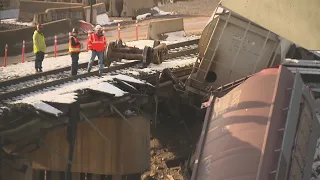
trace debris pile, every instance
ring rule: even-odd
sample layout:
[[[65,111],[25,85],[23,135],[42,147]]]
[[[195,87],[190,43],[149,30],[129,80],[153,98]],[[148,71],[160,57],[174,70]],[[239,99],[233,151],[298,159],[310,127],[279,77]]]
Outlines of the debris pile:
[[[193,139],[190,137],[199,137],[202,126],[201,123],[194,122],[197,118],[190,109],[185,111],[189,112],[183,115],[174,115],[167,107],[163,108],[162,106],[167,106],[165,103],[159,105],[159,112],[163,112],[158,115],[158,122],[156,126],[151,129],[151,134],[152,136],[150,142],[151,149],[150,153],[151,163],[150,170],[142,174],[141,179],[144,180],[156,180],[160,179],[173,180],[183,180],[183,171],[185,163],[193,152],[197,139]]]

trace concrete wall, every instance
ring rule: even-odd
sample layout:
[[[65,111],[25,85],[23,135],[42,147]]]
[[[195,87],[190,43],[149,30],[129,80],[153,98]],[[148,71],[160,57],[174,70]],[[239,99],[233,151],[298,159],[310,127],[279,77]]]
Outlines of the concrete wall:
[[[43,13],[34,14],[33,19],[33,21],[31,21],[35,24],[34,25],[38,24],[42,24],[48,22],[47,12],[46,14],[45,12]]]
[[[109,0],[96,0],[96,2],[97,4],[102,3],[106,4],[105,5],[106,10],[110,9],[109,8]],[[88,3],[88,5],[89,5],[89,4]]]
[[[70,19],[83,20],[87,20],[89,23],[88,19],[90,19],[90,6],[82,7],[84,6],[77,6],[77,7],[57,8],[51,8],[47,9],[44,13],[35,14],[33,20],[34,24],[50,22],[52,21],[70,18]],[[97,13],[98,14],[106,13],[105,3],[100,3],[98,4],[93,5],[93,12],[94,10],[93,16],[94,21]]]
[[[73,7],[82,6],[82,4],[78,3],[70,3],[52,2],[33,1],[29,1],[23,0],[19,2],[21,3],[20,4],[19,17],[18,16],[19,21],[25,21],[29,22],[33,21],[34,15],[35,14],[44,13],[47,9],[52,8],[62,8]]]
[[[97,14],[97,9],[93,9],[92,14],[92,22],[90,22],[90,13],[91,15],[90,9],[85,9],[85,21],[93,24],[96,24]]]
[[[25,27],[27,28],[16,29],[4,31],[0,31],[0,48],[4,48],[6,43],[9,46],[8,55],[16,55],[21,54],[22,41],[25,40],[26,42],[26,52],[31,52],[33,47],[32,37],[35,29],[35,27]],[[54,36],[57,35],[59,39],[59,43],[67,42],[68,40],[68,34],[72,29],[74,27],[80,28],[80,24],[77,20],[73,20],[65,19],[53,22],[43,24],[44,28],[44,33],[47,45],[53,45],[54,41]],[[4,56],[4,51],[0,51],[0,56]]]
[[[150,152],[150,124],[148,120],[140,116],[131,116],[127,118],[132,124],[133,128],[123,119],[119,116],[108,116],[110,117],[101,118],[90,121],[94,123],[109,141],[104,140],[97,132],[97,131],[89,126],[87,122],[83,122],[78,125],[75,144],[75,148],[72,165],[72,172],[83,172],[97,174],[106,174],[110,175],[119,174],[130,174],[139,173],[149,168],[150,164],[150,160],[149,156]],[[65,169],[66,161],[50,151],[45,147],[41,147],[38,151],[34,152],[30,157],[34,161],[33,166],[34,169],[41,169],[45,168],[51,171],[64,171]],[[45,139],[46,143],[64,156],[68,155],[68,145],[66,139],[66,128],[52,133],[49,133]]]
[[[104,3],[97,3],[99,4],[94,4],[93,7],[93,9],[97,10],[97,13],[98,15],[101,14],[108,12],[106,11],[106,7]],[[85,6],[84,9],[84,11],[90,10],[90,6]]]
[[[99,3],[94,5],[93,4],[92,23],[92,24],[96,24],[96,19],[97,15],[101,14],[106,13],[106,7],[104,3]],[[85,19],[86,22],[90,22],[90,10],[91,10],[90,6],[87,6],[82,9],[84,9]]]
[[[19,8],[19,2],[21,1],[17,0],[0,0],[0,5],[3,5],[3,10],[11,9],[15,9]]]
[[[123,9],[121,16],[128,17],[130,17],[137,16],[136,12],[140,9],[149,9],[154,7],[155,5],[154,0],[124,0],[124,4]]]
[[[85,4],[90,2],[87,2],[91,0],[24,0],[27,1],[40,1],[44,2],[42,1],[51,2],[58,2],[73,3],[81,3]]]
[[[180,31],[183,31],[184,29],[183,18],[174,18],[176,19],[171,19],[158,21],[150,22],[148,26],[147,39],[149,39],[160,40],[160,36],[165,33]]]
[[[47,15],[47,19],[50,23],[50,21],[54,21],[64,19],[69,19],[67,18],[78,20],[84,20],[84,11],[82,6],[76,6],[78,7],[60,8],[50,8],[45,11],[45,12]]]
[[[126,17],[132,17],[136,16],[136,11],[138,11],[140,9],[151,8],[157,5],[154,0],[123,0],[123,9],[121,13],[121,16]],[[110,17],[115,16],[119,16],[119,15],[116,9],[116,2],[120,1],[122,0],[110,0],[109,11],[108,9],[108,14]]]

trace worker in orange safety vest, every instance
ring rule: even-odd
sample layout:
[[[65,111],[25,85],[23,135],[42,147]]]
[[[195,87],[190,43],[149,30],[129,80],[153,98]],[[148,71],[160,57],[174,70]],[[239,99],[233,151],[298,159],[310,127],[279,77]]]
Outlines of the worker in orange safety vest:
[[[77,37],[79,32],[78,33],[78,29],[74,28],[73,27],[71,38],[70,36],[69,47],[69,52],[71,56],[72,61],[71,70],[71,75],[77,75],[78,67],[79,55],[81,51],[82,45],[78,39]]]
[[[92,51],[92,53],[90,61],[88,64],[88,72],[90,72],[95,58],[97,55],[98,57],[99,75],[101,76],[103,72],[103,60],[104,52],[106,49],[106,47],[107,43],[106,38],[103,33],[102,28],[99,24],[95,28],[95,33],[93,33],[89,36],[88,43],[88,49]]]

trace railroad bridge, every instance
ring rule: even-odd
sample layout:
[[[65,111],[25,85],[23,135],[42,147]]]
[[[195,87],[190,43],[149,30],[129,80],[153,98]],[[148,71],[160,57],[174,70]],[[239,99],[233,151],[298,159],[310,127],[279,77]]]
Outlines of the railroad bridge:
[[[154,108],[159,101],[156,97],[163,92],[161,96],[171,96],[172,92],[168,91],[168,86],[173,84],[170,77],[161,75],[161,71],[167,68],[171,69],[176,77],[186,79],[189,74],[196,59],[196,51],[198,39],[168,45],[169,52],[159,65],[152,64],[146,68],[141,66],[141,60],[124,60],[111,63],[110,67],[105,67],[103,76],[99,78],[97,69],[87,74],[85,68],[86,63],[79,63],[79,75],[69,77],[69,67],[50,70],[42,73],[29,75],[2,81],[0,83],[0,95],[1,107],[0,111],[1,137],[1,174],[0,178],[20,180],[25,179],[43,180],[56,179],[120,179],[125,177],[129,179],[140,179],[141,173],[150,168],[150,123],[156,123]]]

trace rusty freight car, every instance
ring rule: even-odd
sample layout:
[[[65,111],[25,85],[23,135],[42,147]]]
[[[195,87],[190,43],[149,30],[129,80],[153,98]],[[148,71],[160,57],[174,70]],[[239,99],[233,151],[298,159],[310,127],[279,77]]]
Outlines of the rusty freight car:
[[[259,72],[245,80],[239,85],[219,98],[213,98],[211,104],[208,108],[201,135],[194,155],[191,159],[190,164],[192,171],[191,180],[197,180],[270,180],[274,179],[279,180],[305,180],[310,179],[317,137],[319,137],[320,125],[315,113],[314,102],[312,95],[308,88],[305,86],[299,73],[295,75],[283,66],[266,69]]]

